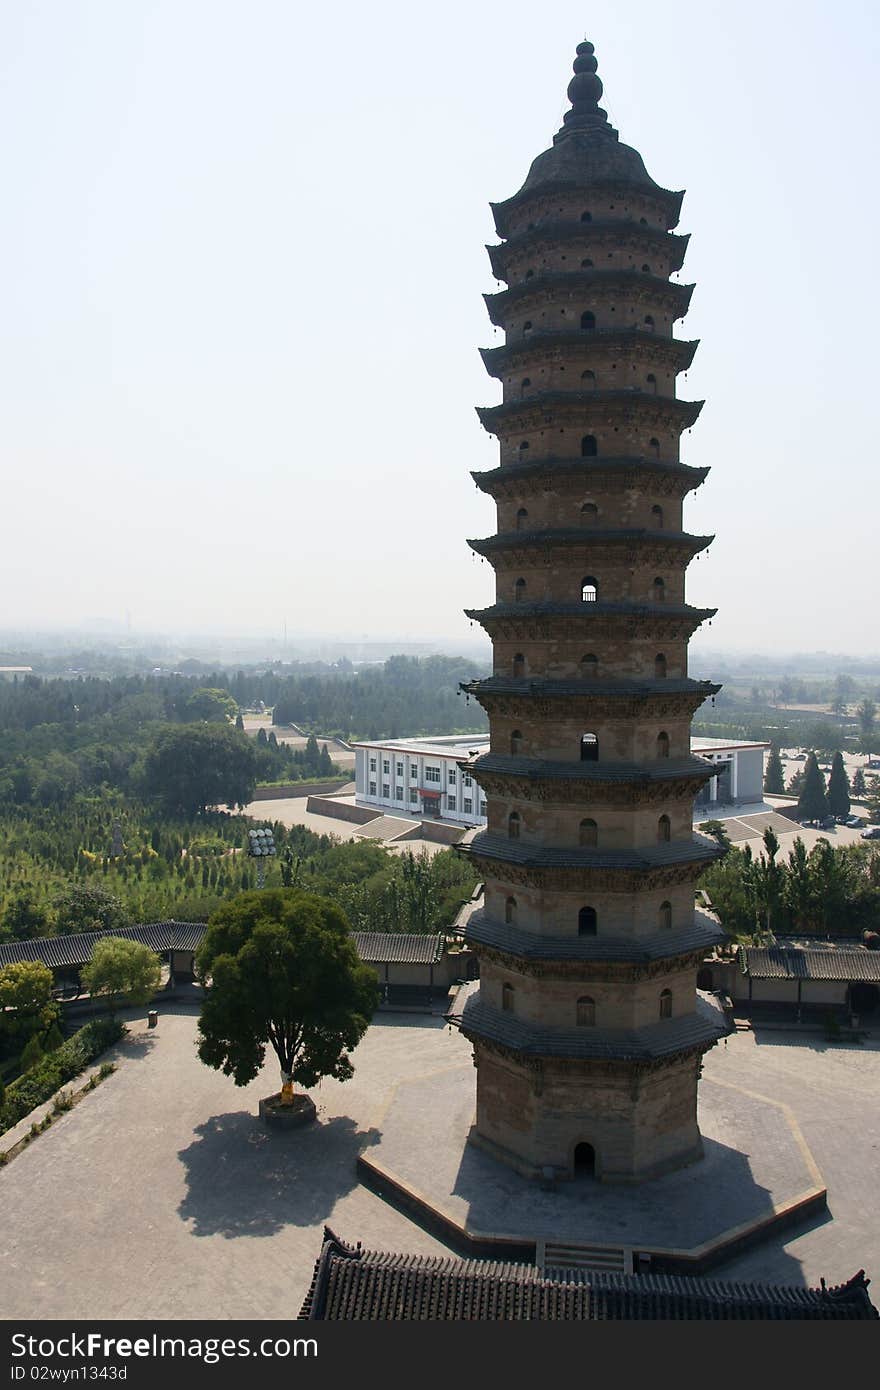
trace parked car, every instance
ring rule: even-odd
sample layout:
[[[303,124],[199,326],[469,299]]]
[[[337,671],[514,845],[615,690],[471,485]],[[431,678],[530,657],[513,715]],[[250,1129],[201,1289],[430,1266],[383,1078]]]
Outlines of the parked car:
[[[869,840],[880,839],[880,826],[873,826],[861,832],[861,838],[864,840]]]
[[[833,816],[822,819],[819,823],[820,829],[830,829],[835,828],[837,822],[835,818]]]
[[[864,825],[864,818],[854,814],[847,817],[844,823],[849,827],[855,828]]]

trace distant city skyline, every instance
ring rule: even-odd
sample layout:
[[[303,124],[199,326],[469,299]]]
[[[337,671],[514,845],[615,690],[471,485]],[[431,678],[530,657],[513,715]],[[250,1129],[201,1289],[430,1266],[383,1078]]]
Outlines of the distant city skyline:
[[[718,537],[688,573],[688,601],[719,608],[707,639],[718,651],[811,651],[828,639],[854,655],[876,642],[875,518],[878,496],[873,449],[876,182],[872,175],[879,102],[876,12],[863,2],[723,6],[710,0],[584,7],[562,0],[540,18],[521,0],[504,8],[447,5],[442,22],[399,2],[307,12],[273,0],[247,12],[226,0],[135,6],[84,0],[74,6],[9,7],[0,20],[0,118],[17,135],[0,149],[5,208],[0,248],[9,271],[0,339],[4,432],[0,626],[26,632],[120,623],[134,633],[279,635],[282,627],[326,641],[424,641],[466,650],[471,630],[461,610],[490,602],[490,571],[465,544],[493,530],[492,508],[468,476],[498,462],[473,408],[499,399],[476,351],[496,341],[481,296],[496,289],[483,244],[496,241],[488,202],[512,195],[527,176],[522,152],[547,148],[560,121],[575,46],[589,21],[610,120],[663,186],[686,189],[680,231],[693,235],[679,280],[696,285],[685,335],[702,339],[681,394],[707,403],[682,452],[686,463],[713,469],[685,510],[687,530]]]

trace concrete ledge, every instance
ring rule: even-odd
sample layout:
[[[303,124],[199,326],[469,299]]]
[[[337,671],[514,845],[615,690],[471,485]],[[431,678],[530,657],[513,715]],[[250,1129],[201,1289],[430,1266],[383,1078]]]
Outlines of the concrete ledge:
[[[309,1096],[301,1094],[295,1096],[292,1105],[281,1107],[280,1092],[259,1100],[259,1114],[264,1123],[271,1127],[283,1130],[288,1130],[301,1128],[316,1120],[317,1115],[316,1106]]]
[[[470,1229],[426,1195],[374,1159],[362,1154],[357,1158],[357,1171],[361,1182],[463,1256],[535,1264],[540,1237],[523,1236],[519,1238]],[[637,1243],[631,1247],[634,1267],[659,1272],[700,1274],[747,1248],[827,1208],[827,1191],[823,1186],[806,1190],[792,1201],[780,1203],[765,1217],[743,1223],[691,1249]],[[590,1241],[590,1249],[614,1252],[622,1247],[613,1244]]]

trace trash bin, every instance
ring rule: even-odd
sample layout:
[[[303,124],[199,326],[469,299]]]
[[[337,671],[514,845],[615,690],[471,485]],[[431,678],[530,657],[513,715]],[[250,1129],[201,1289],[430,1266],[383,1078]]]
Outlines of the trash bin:
[[[157,1026],[158,1018],[158,1014],[156,1010],[152,1010],[148,1012],[148,1028],[152,1029]]]

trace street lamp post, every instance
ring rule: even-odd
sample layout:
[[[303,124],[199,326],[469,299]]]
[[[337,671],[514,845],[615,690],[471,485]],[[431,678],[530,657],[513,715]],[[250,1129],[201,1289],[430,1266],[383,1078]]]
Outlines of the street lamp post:
[[[249,840],[247,854],[256,861],[257,873],[257,887],[262,890],[265,885],[265,870],[266,858],[277,854],[272,830],[267,827],[248,830]]]

